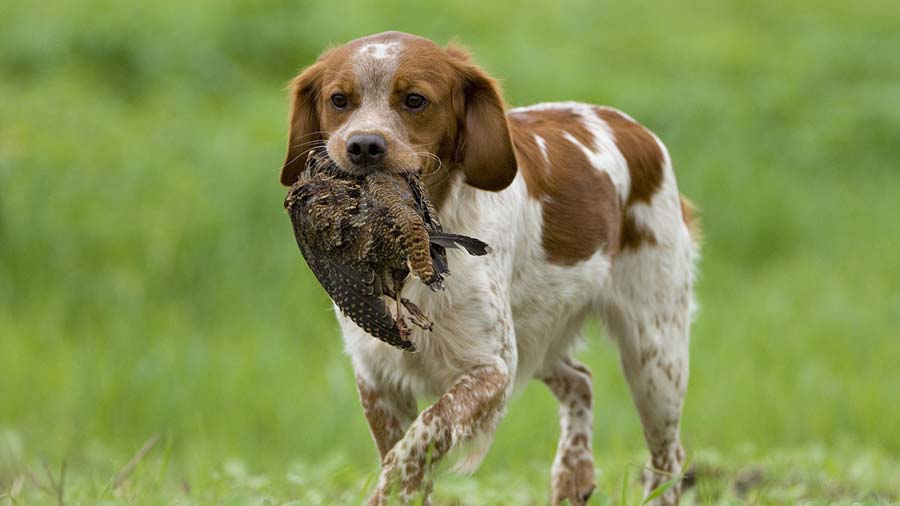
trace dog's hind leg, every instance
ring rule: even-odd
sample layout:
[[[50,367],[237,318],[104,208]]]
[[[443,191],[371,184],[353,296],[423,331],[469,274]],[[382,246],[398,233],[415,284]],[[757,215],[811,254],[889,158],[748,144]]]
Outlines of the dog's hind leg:
[[[592,450],[592,411],[593,401],[591,372],[587,367],[571,358],[563,358],[540,378],[548,387],[559,402],[559,414],[561,431],[558,446],[551,473],[552,505],[559,506],[567,500],[571,506],[582,506],[587,502],[595,487],[595,471]]]
[[[378,387],[361,376],[357,374],[357,387],[362,407],[375,443],[378,449],[380,457],[383,460],[392,447],[400,440],[409,425],[416,416],[417,412],[416,402],[412,395],[402,393],[382,387]]]
[[[679,435],[683,400],[687,389],[689,368],[689,329],[691,316],[694,249],[685,242],[667,245],[646,246],[636,251],[623,252],[616,260],[612,273],[613,296],[603,304],[603,319],[609,332],[619,345],[622,366],[641,420],[646,443],[650,452],[650,468],[645,474],[646,494],[682,472],[682,465],[685,457]],[[673,506],[678,504],[682,484],[678,482],[655,501],[654,505]]]

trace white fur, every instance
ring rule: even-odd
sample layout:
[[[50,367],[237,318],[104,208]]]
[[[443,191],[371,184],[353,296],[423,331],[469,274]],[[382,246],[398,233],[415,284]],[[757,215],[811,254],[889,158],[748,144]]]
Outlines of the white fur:
[[[395,41],[382,43],[372,43],[364,45],[359,48],[358,53],[361,56],[369,56],[376,59],[383,59],[396,56],[400,48],[400,43]]]
[[[549,163],[550,163],[548,155],[548,151],[545,139],[539,135],[535,134],[535,139],[536,143],[540,150],[544,163],[549,167]]]

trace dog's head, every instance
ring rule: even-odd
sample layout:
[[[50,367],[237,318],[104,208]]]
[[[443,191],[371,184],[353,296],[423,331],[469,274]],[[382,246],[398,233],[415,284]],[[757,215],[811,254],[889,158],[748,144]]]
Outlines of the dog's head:
[[[462,168],[467,183],[481,189],[497,191],[509,186],[516,173],[516,162],[498,83],[472,62],[464,51],[455,47],[442,48],[427,39],[399,32],[387,32],[355,40],[327,51],[292,81],[292,113],[287,154],[280,181],[287,186],[294,183],[303,169],[310,149],[324,145],[329,155],[344,171],[360,174],[375,170],[433,173],[444,165],[447,169]]]

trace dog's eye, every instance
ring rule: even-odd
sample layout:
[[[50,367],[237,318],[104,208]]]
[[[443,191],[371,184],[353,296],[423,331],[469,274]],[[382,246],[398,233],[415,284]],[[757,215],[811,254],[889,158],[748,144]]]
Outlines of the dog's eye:
[[[411,110],[420,110],[424,108],[428,100],[424,96],[417,94],[409,94],[406,98],[404,103],[405,107]]]
[[[338,109],[343,109],[347,107],[348,101],[345,95],[338,93],[336,93],[331,96],[331,104]]]

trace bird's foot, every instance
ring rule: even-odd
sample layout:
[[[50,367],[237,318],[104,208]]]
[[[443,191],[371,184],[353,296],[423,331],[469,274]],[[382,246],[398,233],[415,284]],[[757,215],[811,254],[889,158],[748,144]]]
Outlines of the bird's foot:
[[[425,330],[431,331],[433,327],[433,323],[415,303],[405,298],[401,298],[400,300],[402,304],[410,314],[410,319],[412,323]]]
[[[404,341],[408,341],[411,334],[411,330],[407,324],[405,318],[401,315],[398,314],[396,318],[397,326],[401,337]]]
[[[434,292],[444,291],[445,287],[443,281],[443,276],[439,275],[434,275],[430,278],[421,280]]]

